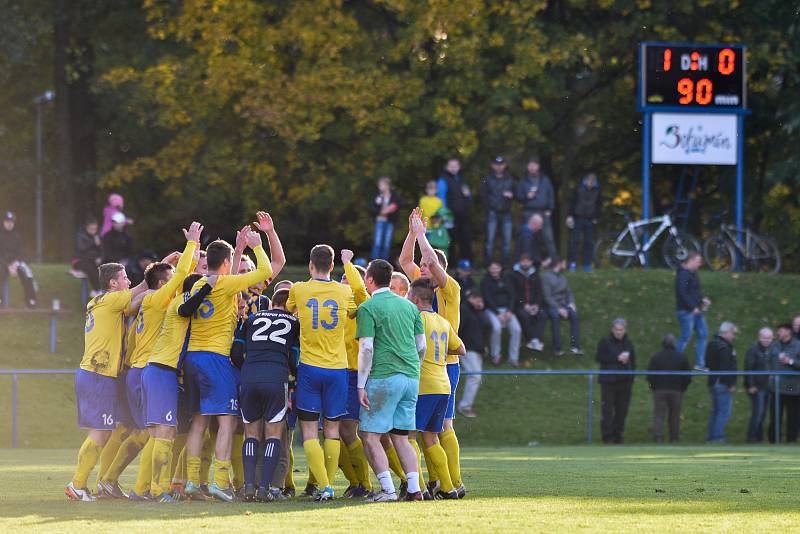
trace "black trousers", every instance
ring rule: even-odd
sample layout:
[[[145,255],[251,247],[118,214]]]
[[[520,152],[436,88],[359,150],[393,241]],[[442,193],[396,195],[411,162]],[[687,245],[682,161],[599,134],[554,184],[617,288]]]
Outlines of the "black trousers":
[[[780,403],[778,416],[781,422],[781,438],[788,442],[792,443],[797,441],[800,428],[800,396],[794,395],[780,394],[779,403]],[[775,424],[776,420],[775,407],[775,397],[772,393],[769,398],[770,414],[770,422],[768,432],[768,439],[770,443],[775,443]]]
[[[26,263],[19,261],[17,271],[17,276],[19,279],[25,295],[25,299],[26,303],[33,300],[36,301],[36,286],[31,269]],[[7,282],[10,275],[7,264],[0,264],[0,288],[2,288]],[[7,306],[10,303],[3,303]]]
[[[668,422],[669,438],[669,442],[675,442],[679,440],[680,417],[683,392],[679,390],[654,390],[654,411],[653,428],[654,436],[657,442],[663,441],[663,429],[665,418]]]
[[[533,339],[537,339],[541,340],[547,323],[547,316],[546,311],[541,307],[536,315],[531,315],[523,310],[519,310],[514,313],[519,321],[522,328],[525,340],[529,341]]]
[[[602,415],[601,426],[602,438],[604,443],[622,443],[625,423],[631,398],[632,386],[632,382],[628,380],[623,381],[601,383],[601,407]]]
[[[99,275],[98,268],[95,262],[89,259],[80,259],[75,264],[75,269],[84,273],[85,273],[92,289],[96,291],[100,289],[99,284]]]
[[[454,214],[453,227],[450,231],[453,242],[458,246],[459,259],[466,259],[472,262],[473,258],[472,249],[472,228],[470,216],[466,214]]]

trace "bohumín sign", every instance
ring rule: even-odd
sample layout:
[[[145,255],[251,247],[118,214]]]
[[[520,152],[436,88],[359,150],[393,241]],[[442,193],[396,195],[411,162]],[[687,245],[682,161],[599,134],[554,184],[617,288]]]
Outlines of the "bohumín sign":
[[[737,116],[732,114],[660,113],[652,113],[652,163],[657,164],[727,165],[737,165]]]

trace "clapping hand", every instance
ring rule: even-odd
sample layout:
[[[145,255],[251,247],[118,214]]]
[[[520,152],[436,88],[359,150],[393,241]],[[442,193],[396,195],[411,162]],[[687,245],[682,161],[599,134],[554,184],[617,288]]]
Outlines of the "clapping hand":
[[[274,224],[272,219],[269,213],[262,211],[256,213],[257,221],[253,223],[258,229],[265,233],[268,233],[274,231]]]
[[[183,228],[183,232],[185,236],[187,241],[193,241],[199,243],[202,232],[204,227],[200,223],[195,221],[196,222],[192,222],[188,230]]]
[[[251,229],[249,224],[238,230],[236,235],[235,246],[236,250],[240,251],[244,251],[247,245],[247,236]]]
[[[341,259],[343,264],[346,264],[351,262],[354,256],[354,254],[352,250],[346,249],[342,249],[341,252]]]

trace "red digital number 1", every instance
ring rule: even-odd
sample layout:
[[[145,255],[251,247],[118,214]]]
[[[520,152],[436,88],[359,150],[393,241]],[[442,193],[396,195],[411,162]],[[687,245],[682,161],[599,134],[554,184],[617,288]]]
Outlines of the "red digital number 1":
[[[666,72],[670,71],[671,67],[671,60],[672,54],[671,49],[665,49],[663,59],[663,71]]]

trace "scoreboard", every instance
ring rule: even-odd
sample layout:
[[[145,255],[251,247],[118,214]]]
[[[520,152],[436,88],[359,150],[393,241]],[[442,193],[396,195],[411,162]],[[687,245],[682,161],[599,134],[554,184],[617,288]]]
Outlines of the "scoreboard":
[[[681,108],[689,111],[712,110],[746,110],[746,98],[745,47],[741,45],[712,45],[649,43],[641,43],[640,48],[640,77],[638,101],[640,110],[656,111],[663,107],[678,112]]]

